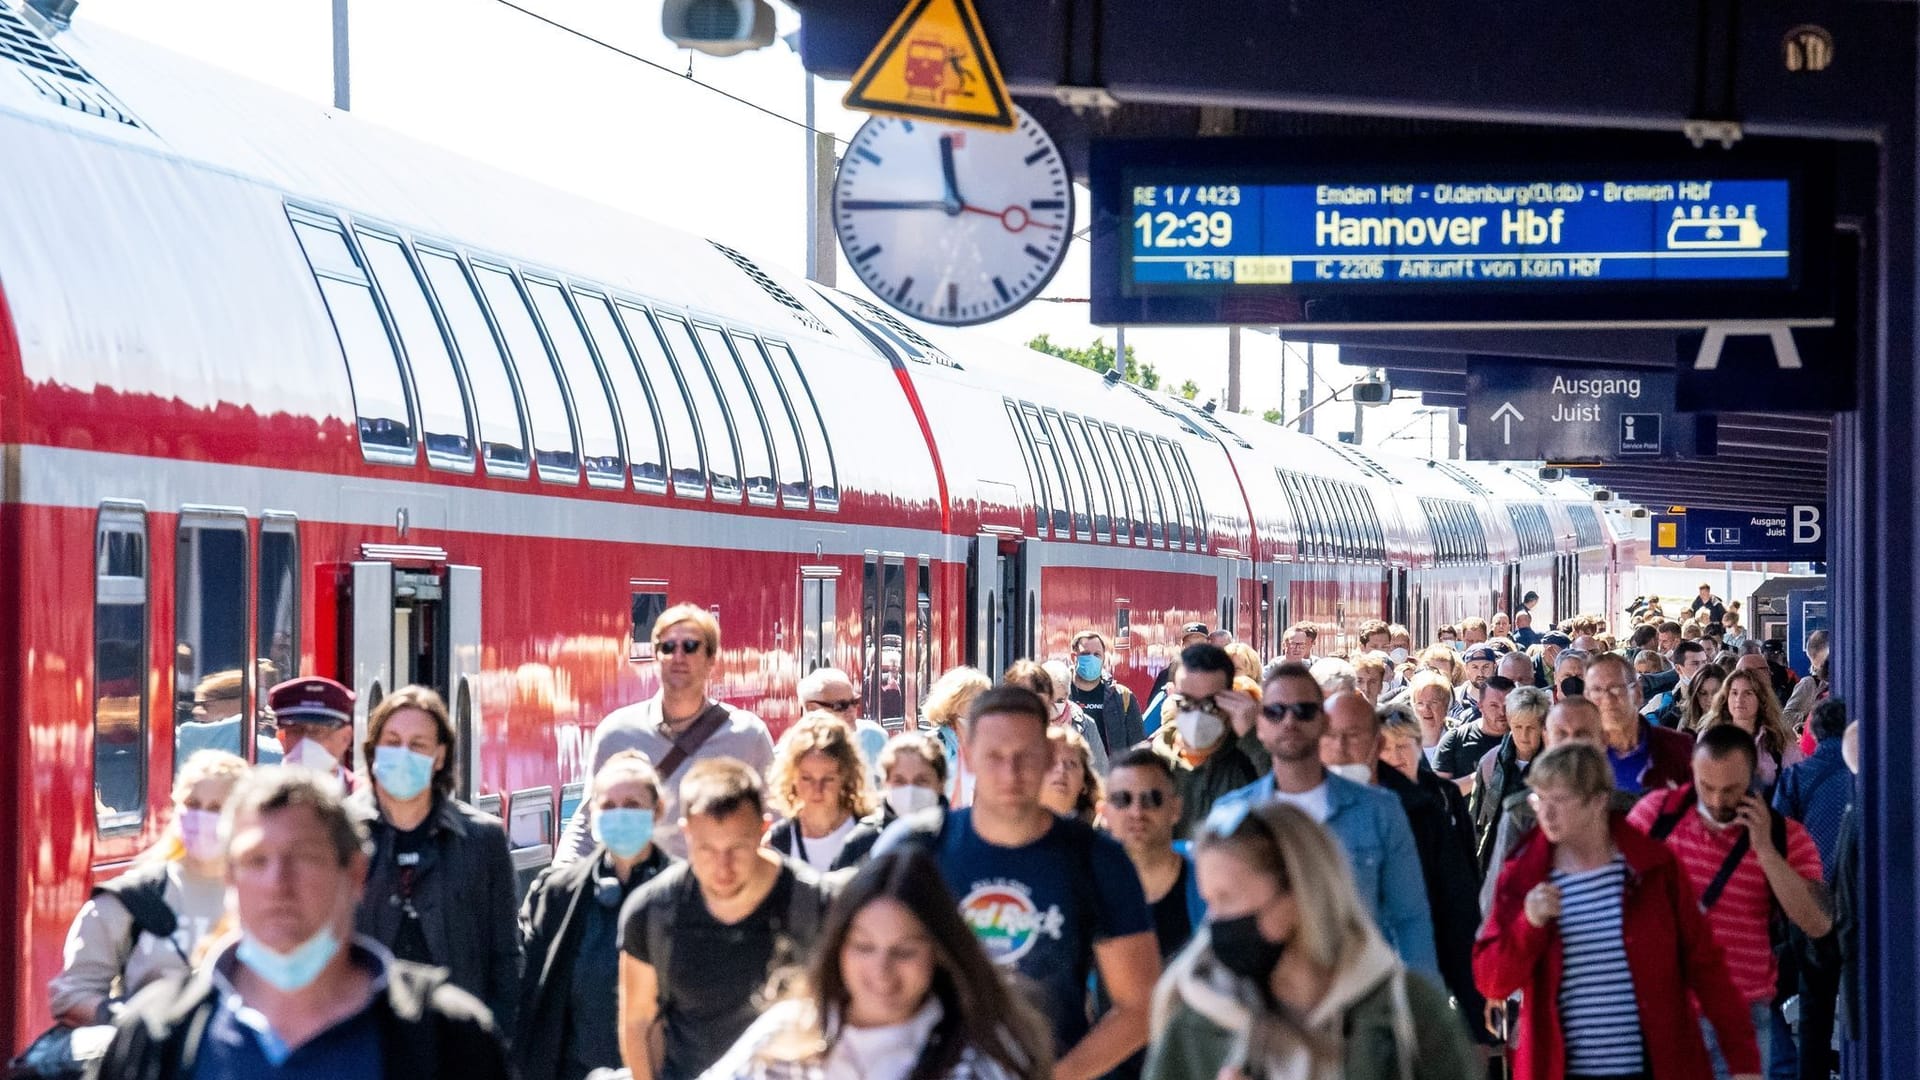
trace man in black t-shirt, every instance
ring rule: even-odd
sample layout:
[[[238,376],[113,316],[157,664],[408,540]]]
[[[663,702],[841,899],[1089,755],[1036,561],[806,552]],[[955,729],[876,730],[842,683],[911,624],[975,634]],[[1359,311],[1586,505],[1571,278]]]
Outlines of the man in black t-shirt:
[[[1515,685],[1508,677],[1495,675],[1488,678],[1479,700],[1480,713],[1478,718],[1449,730],[1440,740],[1433,765],[1434,772],[1441,777],[1455,781],[1463,793],[1470,791],[1479,760],[1498,746],[1509,730],[1506,717],[1505,698]]]
[[[688,860],[668,868],[635,892],[621,908],[619,1002],[621,1056],[636,1080],[693,1080],[722,1056],[757,1017],[755,1000],[774,970],[799,963],[816,935],[828,897],[811,871],[762,847],[760,840],[771,823],[761,779],[750,767],[732,758],[702,759],[688,769],[680,785],[681,827],[687,840]]]

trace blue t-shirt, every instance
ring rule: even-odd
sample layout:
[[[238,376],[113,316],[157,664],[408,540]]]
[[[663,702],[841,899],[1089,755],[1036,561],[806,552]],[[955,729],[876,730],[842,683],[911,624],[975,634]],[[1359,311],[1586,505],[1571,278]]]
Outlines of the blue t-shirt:
[[[1635,750],[1622,756],[1609,749],[1608,758],[1614,770],[1615,786],[1621,790],[1637,794],[1642,791],[1641,777],[1648,767],[1650,758],[1650,740],[1643,738]]]
[[[1056,1054],[1070,1050],[1088,1031],[1088,986],[1094,942],[1154,931],[1155,923],[1135,869],[1116,840],[1079,822],[1061,817],[1041,839],[1015,849],[989,844],[972,829],[969,809],[949,814],[937,854],[944,878],[960,903],[961,914],[995,963],[1012,968],[1036,985],[1055,1034]]]

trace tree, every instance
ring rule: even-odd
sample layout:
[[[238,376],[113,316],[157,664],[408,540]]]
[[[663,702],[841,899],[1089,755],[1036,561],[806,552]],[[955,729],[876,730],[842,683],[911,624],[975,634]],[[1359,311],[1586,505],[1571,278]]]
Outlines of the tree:
[[[1098,337],[1086,348],[1075,348],[1052,343],[1048,335],[1042,333],[1027,343],[1030,348],[1061,358],[1104,375],[1115,366],[1116,353],[1112,345]],[[1139,364],[1133,347],[1129,346],[1126,351],[1122,375],[1126,381],[1150,390],[1159,389],[1161,378],[1151,364]]]
[[[1183,382],[1177,391],[1179,395],[1190,401],[1196,399],[1200,389],[1197,383],[1190,379]]]
[[[1266,422],[1272,424],[1282,424],[1284,420],[1284,416],[1281,410],[1277,409],[1268,409],[1262,415],[1262,419]]]

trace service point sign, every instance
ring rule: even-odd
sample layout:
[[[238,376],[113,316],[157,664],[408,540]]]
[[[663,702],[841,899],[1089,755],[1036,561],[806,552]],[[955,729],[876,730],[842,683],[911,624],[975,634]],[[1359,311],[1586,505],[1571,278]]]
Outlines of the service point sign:
[[[1487,360],[1471,362],[1468,373],[1467,456],[1474,459],[1585,462],[1668,460],[1696,457],[1712,451],[1712,437],[1701,438],[1702,426],[1711,427],[1712,419],[1674,414],[1675,377],[1673,372],[1654,369],[1602,369],[1550,363],[1520,364]]]

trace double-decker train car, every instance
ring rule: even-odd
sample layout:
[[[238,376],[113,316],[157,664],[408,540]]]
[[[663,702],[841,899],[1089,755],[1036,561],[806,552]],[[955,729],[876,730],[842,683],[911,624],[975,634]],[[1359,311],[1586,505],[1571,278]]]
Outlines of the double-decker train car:
[[[793,685],[808,669],[836,663],[859,679],[872,717],[911,724],[929,683],[949,666],[1061,655],[1079,627],[1108,633],[1120,676],[1143,693],[1191,620],[1226,626],[1268,655],[1290,621],[1315,620],[1330,651],[1366,617],[1413,621],[1418,629],[1489,608],[1518,555],[1460,542],[1496,516],[1493,500],[1463,488],[1429,510],[1426,464],[1384,460],[1142,391],[972,334],[921,331],[857,297],[821,288],[734,250],[542,187],[92,27],[53,36],[0,0],[0,535],[0,695],[15,798],[0,801],[0,883],[11,918],[0,924],[0,997],[17,1047],[46,1024],[44,988],[90,885],[119,872],[166,824],[173,775],[186,749],[213,746],[264,762],[278,755],[263,691],[291,674],[330,674],[359,693],[357,722],[392,687],[419,681],[446,694],[460,730],[459,794],[505,819],[521,874],[538,872],[581,793],[583,746],[602,715],[655,691],[649,632],[667,605],[690,600],[717,611],[724,630],[714,692],[783,728],[798,711]]]

